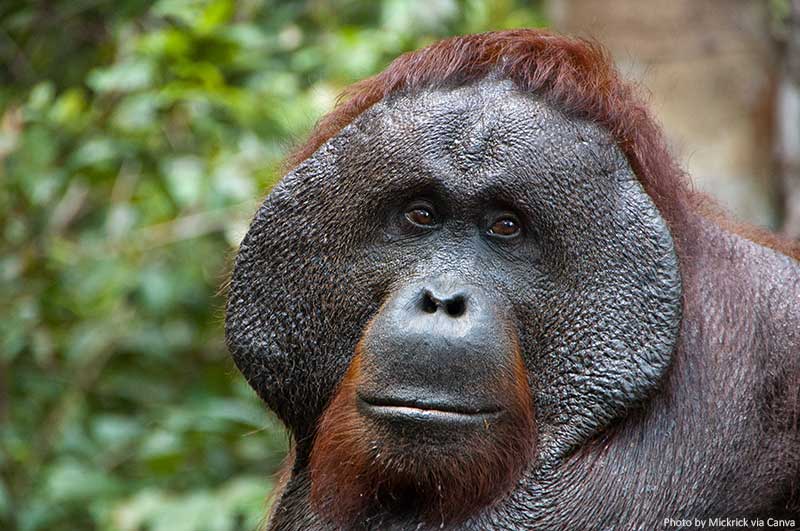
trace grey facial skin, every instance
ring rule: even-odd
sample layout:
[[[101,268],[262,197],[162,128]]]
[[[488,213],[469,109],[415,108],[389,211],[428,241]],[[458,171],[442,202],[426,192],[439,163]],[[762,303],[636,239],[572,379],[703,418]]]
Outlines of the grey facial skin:
[[[290,430],[296,445],[292,473],[270,521],[270,530],[336,529],[310,506],[308,462],[317,424],[349,364],[369,322],[379,316],[383,303],[414,287],[442,283],[474,290],[513,330],[527,372],[538,434],[534,457],[511,492],[491,506],[478,508],[468,520],[444,527],[475,530],[542,529],[661,529],[667,518],[799,515],[785,506],[800,487],[800,435],[790,421],[800,373],[800,263],[728,232],[697,214],[680,238],[693,243],[679,259],[670,230],[610,135],[593,124],[571,118],[534,95],[520,93],[507,81],[487,80],[473,85],[398,95],[373,106],[286,176],[266,198],[242,243],[231,282],[226,327],[229,349],[246,379]],[[354,529],[439,529],[441,524],[377,508]],[[487,225],[505,211],[515,214],[521,225],[520,235],[506,240],[487,235]],[[414,228],[403,216],[409,206],[422,199],[437,215],[434,228]],[[464,385],[464,403],[487,403],[482,389]],[[403,369],[392,373],[403,383]]]

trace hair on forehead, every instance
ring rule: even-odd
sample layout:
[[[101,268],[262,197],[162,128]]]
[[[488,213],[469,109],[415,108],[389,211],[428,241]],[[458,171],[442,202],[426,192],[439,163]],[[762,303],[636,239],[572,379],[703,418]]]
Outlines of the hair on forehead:
[[[734,224],[709,202],[692,192],[686,176],[669,153],[661,131],[635,85],[622,79],[605,49],[593,41],[560,35],[541,29],[518,29],[447,38],[422,49],[404,54],[393,61],[383,72],[352,85],[344,92],[337,107],[317,124],[307,141],[288,158],[288,166],[292,168],[311,156],[318,148],[371,106],[391,95],[467,85],[486,78],[510,80],[519,92],[535,94],[568,116],[588,120],[606,129],[623,152],[642,185],[673,230],[684,225],[688,211],[697,211],[745,237],[790,255],[800,257],[800,249],[767,232]]]

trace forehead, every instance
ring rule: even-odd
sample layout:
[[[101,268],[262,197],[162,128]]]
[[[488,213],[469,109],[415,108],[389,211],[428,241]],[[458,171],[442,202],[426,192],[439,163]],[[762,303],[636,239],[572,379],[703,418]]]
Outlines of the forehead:
[[[356,120],[348,130],[357,149],[348,151],[358,154],[359,164],[379,165],[384,168],[413,167],[416,172],[433,176],[444,184],[458,185],[465,178],[474,186],[484,179],[495,181],[499,173],[507,181],[536,178],[545,180],[558,174],[562,180],[572,177],[617,173],[632,174],[623,154],[609,134],[596,124],[567,116],[540,97],[518,91],[512,82],[504,80],[485,80],[468,86],[425,90],[417,93],[396,95],[375,105]]]

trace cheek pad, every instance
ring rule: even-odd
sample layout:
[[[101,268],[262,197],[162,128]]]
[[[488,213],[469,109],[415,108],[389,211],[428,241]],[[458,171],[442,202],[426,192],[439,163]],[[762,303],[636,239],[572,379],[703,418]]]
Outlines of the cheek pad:
[[[286,176],[268,196],[258,211],[240,247],[230,283],[226,322],[226,340],[235,362],[250,384],[265,402],[293,432],[298,442],[308,436],[346,368],[364,326],[375,309],[377,277],[354,265],[358,260],[359,242],[365,232],[355,223],[342,223],[340,218],[352,212],[353,206],[342,197],[339,178],[335,168],[335,151],[347,138],[337,138]]]

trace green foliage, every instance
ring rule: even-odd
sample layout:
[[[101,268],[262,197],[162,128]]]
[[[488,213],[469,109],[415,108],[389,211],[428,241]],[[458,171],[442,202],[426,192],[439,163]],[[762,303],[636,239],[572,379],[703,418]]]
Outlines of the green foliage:
[[[266,509],[268,491],[288,445],[279,423],[269,416],[228,359],[223,338],[224,297],[219,293],[237,245],[260,198],[275,181],[286,147],[307,132],[346,84],[377,71],[396,55],[450,34],[541,24],[539,8],[520,1],[388,0],[373,2],[309,0],[300,2],[211,0],[65,0],[43,2],[9,1],[0,11],[0,106],[0,498],[0,528],[20,531],[89,529],[174,531],[255,529]]]

